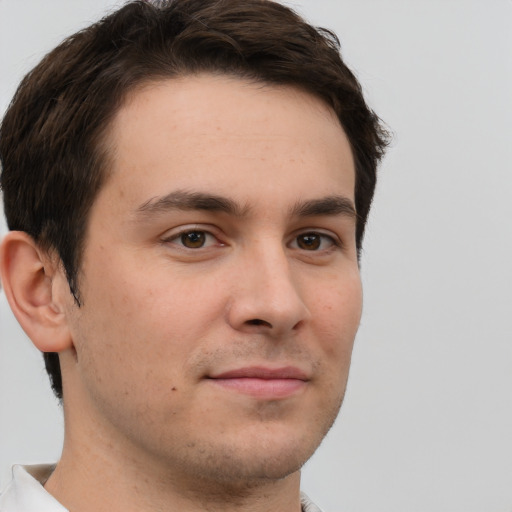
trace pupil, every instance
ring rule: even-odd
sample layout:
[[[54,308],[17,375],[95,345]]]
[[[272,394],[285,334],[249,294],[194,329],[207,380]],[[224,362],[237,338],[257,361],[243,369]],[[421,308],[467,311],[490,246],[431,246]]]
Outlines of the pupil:
[[[182,235],[181,238],[183,245],[189,248],[198,248],[203,246],[205,242],[205,234],[201,232],[190,232]]]
[[[320,236],[313,234],[307,234],[309,235],[304,235],[299,238],[299,242],[298,243],[300,247],[307,250],[318,249],[320,246]]]

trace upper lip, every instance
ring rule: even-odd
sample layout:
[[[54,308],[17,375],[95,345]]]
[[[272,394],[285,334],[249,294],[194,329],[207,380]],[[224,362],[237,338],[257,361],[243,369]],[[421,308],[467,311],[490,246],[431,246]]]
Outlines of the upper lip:
[[[209,378],[214,379],[226,379],[251,378],[268,380],[277,379],[294,379],[306,381],[309,379],[306,373],[298,368],[297,367],[289,366],[277,368],[271,368],[259,366],[250,366],[226,371],[221,373],[210,375]]]

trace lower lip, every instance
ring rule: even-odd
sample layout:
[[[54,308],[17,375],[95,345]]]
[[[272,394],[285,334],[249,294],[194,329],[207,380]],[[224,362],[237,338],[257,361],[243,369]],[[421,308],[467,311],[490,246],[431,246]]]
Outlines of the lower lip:
[[[249,378],[233,378],[221,379],[211,379],[211,381],[217,385],[240,393],[245,394],[262,399],[283,399],[295,395],[306,387],[306,381],[295,379],[271,379]]]

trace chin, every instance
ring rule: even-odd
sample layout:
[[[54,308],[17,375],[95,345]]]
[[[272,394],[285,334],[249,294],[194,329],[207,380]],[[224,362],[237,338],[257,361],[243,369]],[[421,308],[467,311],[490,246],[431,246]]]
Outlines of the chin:
[[[201,475],[194,475],[205,482],[213,483],[224,488],[229,487],[233,493],[237,489],[242,490],[265,485],[282,480],[298,472],[309,457],[297,457],[297,454],[280,454],[272,456],[266,455],[262,457],[260,452],[259,457],[254,457],[247,459],[241,457],[231,458],[228,453],[224,453],[222,457],[218,459],[208,468],[205,466],[200,467]]]
[[[205,450],[199,448],[196,452],[196,470],[201,472],[205,480],[215,481],[222,486],[231,486],[242,489],[284,479],[299,471],[306,461],[311,457],[323,438],[323,434],[313,438],[304,436],[295,437],[288,432],[288,438],[278,435],[270,429],[266,433],[249,437],[244,442],[240,439],[232,442],[210,447]]]

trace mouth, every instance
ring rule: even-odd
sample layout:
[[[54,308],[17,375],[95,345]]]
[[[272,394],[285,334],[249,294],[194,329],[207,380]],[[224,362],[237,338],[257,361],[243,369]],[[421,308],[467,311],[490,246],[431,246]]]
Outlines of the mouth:
[[[295,395],[304,390],[307,386],[309,379],[303,371],[295,367],[289,366],[275,369],[263,367],[249,367],[236,369],[221,373],[209,376],[206,378],[215,385],[227,390],[251,396],[255,398],[267,400],[274,400],[287,398]]]

